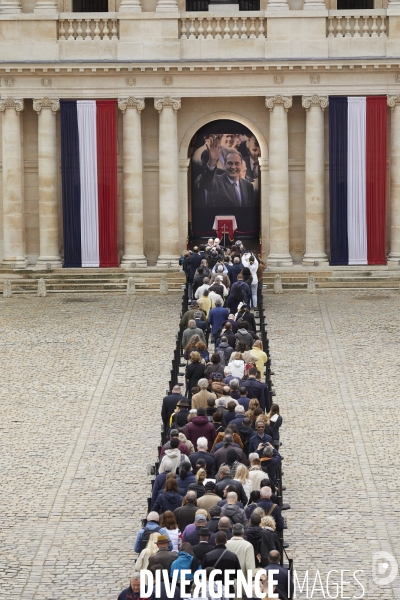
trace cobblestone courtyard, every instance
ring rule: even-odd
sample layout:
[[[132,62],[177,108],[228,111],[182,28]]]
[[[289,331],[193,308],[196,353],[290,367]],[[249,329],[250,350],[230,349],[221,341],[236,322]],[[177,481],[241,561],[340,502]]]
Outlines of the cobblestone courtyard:
[[[133,569],[133,542],[146,508],[146,499],[150,489],[146,466],[153,462],[159,440],[159,413],[161,399],[167,386],[180,305],[179,295],[149,298],[112,295],[55,297],[15,297],[0,301],[1,444],[0,527],[0,599],[115,600]],[[400,550],[398,433],[399,429],[400,294],[378,291],[328,291],[312,296],[303,293],[267,294],[266,301],[275,385],[284,420],[282,449],[286,490],[284,500],[293,506],[286,514],[289,525],[286,536],[299,575],[310,569],[310,593],[317,568],[323,580],[331,569],[365,570],[360,577],[371,600],[399,598],[399,578],[390,586],[378,588],[371,581],[372,553],[382,549],[396,555]],[[345,586],[343,596],[361,595],[360,586]],[[314,591],[313,598],[323,598],[322,592]]]

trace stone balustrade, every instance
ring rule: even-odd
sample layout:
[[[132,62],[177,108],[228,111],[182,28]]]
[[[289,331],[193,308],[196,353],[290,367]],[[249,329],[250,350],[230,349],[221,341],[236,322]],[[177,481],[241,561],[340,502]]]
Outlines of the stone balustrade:
[[[349,11],[329,11],[329,16],[327,19],[327,37],[332,38],[386,38],[388,34],[388,21],[385,10],[368,10],[363,11],[353,11],[348,15]]]
[[[265,39],[266,35],[265,24],[265,18],[263,13],[255,13],[243,13],[239,16],[216,16],[203,13],[197,13],[189,14],[180,20],[180,40],[209,39],[254,39],[258,38]]]
[[[58,32],[58,40],[79,41],[100,41],[119,40],[117,13],[95,13],[95,18],[93,13],[60,13]]]

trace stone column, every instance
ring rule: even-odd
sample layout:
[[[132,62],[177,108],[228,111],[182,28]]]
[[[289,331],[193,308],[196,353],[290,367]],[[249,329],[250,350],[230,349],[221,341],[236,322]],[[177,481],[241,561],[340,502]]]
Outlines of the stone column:
[[[140,1],[141,0],[122,0],[120,5],[119,8],[119,12],[142,12],[142,7]]]
[[[179,154],[177,132],[177,112],[181,106],[181,99],[165,97],[154,100],[155,109],[160,113],[159,122],[159,211],[160,233],[160,253],[156,266],[164,266],[169,262],[178,264],[180,250],[185,243],[179,236]]]
[[[285,10],[283,11],[289,10],[289,7],[288,0],[268,0],[267,5],[267,11],[274,10]]]
[[[57,147],[56,124],[56,114],[60,108],[58,99],[42,98],[33,101],[33,108],[38,114],[38,165],[39,211],[40,252],[36,267],[38,269],[45,269],[48,262],[52,268],[61,268],[62,266],[59,249],[59,231],[58,208],[57,180],[58,172]]]
[[[143,175],[141,121],[141,113],[145,107],[145,100],[130,97],[118,101],[119,108],[123,113],[123,162],[124,214],[124,253],[121,263],[121,267],[130,268],[133,261],[139,267],[147,267],[147,260],[144,254],[143,215]]]
[[[306,201],[306,250],[303,260],[303,266],[314,265],[314,260],[327,266],[328,260],[325,251],[324,197],[324,110],[328,105],[328,97],[324,96],[312,95],[314,96],[303,96],[302,105],[306,110],[306,146],[305,175],[306,183],[305,187]]]
[[[7,98],[0,101],[0,110],[3,114],[2,127],[2,157],[3,179],[3,225],[4,255],[2,265],[7,266],[14,263],[16,268],[26,268],[28,264],[25,247],[24,199],[23,186],[23,163],[21,137],[21,113],[25,107],[22,99]]]
[[[37,0],[35,6],[34,11],[32,11],[36,14],[58,14],[59,10],[58,7],[58,3],[54,0]]]
[[[390,251],[388,257],[388,264],[399,265],[400,261],[400,94],[395,96],[388,96],[388,105],[391,109],[391,124],[390,165]]]
[[[292,266],[293,262],[289,250],[289,182],[288,159],[288,129],[287,112],[292,105],[292,97],[277,95],[266,99],[266,105],[270,112],[269,165],[269,182],[270,194],[269,198],[270,228],[270,252],[267,258],[267,263],[272,266],[276,266],[279,261],[284,266]]]
[[[304,0],[303,9],[304,10],[315,10],[326,11],[326,7],[325,0]]]
[[[11,14],[22,13],[22,8],[20,0],[1,0],[0,8],[0,12],[3,14]]]

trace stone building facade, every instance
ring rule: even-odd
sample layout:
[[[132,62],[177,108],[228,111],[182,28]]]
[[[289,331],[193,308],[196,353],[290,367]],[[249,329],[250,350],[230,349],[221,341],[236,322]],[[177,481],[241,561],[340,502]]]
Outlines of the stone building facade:
[[[190,217],[190,144],[198,129],[217,119],[235,120],[252,131],[260,144],[261,198],[260,222],[262,253],[271,264],[326,264],[329,259],[328,103],[329,95],[384,95],[388,96],[387,247],[389,265],[399,265],[400,256],[400,5],[400,1],[375,0],[373,8],[338,10],[336,0],[262,0],[258,10],[239,10],[239,5],[210,4],[207,11],[188,12],[184,0],[108,0],[108,12],[74,12],[73,0],[2,0],[0,4],[0,45],[2,172],[0,207],[0,256],[3,266],[61,266],[63,254],[61,192],[59,99],[118,98],[118,159],[119,253],[122,266],[173,263],[185,247]]]

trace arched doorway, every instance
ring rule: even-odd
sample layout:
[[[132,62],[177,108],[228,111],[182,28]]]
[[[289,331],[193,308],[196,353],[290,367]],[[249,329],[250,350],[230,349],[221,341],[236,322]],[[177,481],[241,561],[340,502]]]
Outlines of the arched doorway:
[[[200,243],[205,240],[216,235],[215,229],[218,223],[218,218],[223,216],[232,217],[231,222],[236,230],[232,235],[232,228],[225,227],[225,245],[229,245],[236,239],[246,240],[246,246],[255,251],[259,251],[260,223],[261,170],[260,166],[261,150],[258,138],[249,128],[237,121],[230,119],[216,119],[202,126],[192,137],[189,148],[189,234],[192,242]]]

